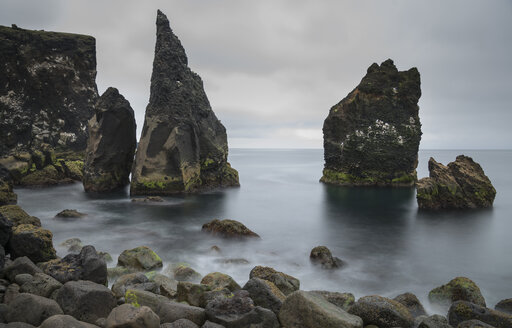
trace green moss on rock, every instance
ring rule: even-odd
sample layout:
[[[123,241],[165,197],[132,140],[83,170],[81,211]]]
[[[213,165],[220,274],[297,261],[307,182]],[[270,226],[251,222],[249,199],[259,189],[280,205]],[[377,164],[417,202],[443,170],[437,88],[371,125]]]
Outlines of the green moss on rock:
[[[485,307],[486,303],[484,297],[483,297],[479,288],[473,281],[465,277],[456,277],[446,284],[439,287],[435,288],[429,292],[429,300],[431,303],[446,307],[450,306],[453,302],[460,301],[467,301]]]
[[[20,206],[16,205],[6,205],[0,207],[0,215],[9,220],[16,226],[24,224],[28,224],[33,225],[39,227],[41,226],[41,222],[39,218],[31,216],[23,210]]]
[[[56,258],[56,252],[53,246],[53,236],[50,231],[30,224],[22,224],[15,227],[11,238],[9,244],[11,251],[11,257],[16,258],[26,256],[31,259],[34,263],[45,262]]]

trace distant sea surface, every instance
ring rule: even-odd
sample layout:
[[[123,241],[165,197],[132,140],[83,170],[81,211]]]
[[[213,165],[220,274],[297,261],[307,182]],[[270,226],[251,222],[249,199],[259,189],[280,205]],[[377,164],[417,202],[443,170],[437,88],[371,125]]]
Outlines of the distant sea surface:
[[[299,278],[302,290],[324,290],[354,293],[356,297],[373,294],[391,297],[404,292],[414,292],[428,308],[428,291],[458,276],[465,276],[475,281],[480,287],[489,307],[493,307],[499,300],[512,297],[512,175],[510,169],[512,151],[442,150],[424,150],[419,153],[418,177],[428,176],[427,162],[431,156],[444,164],[454,160],[459,153],[470,156],[481,165],[495,186],[497,193],[493,209],[428,213],[418,211],[414,188],[399,189],[362,187],[356,188],[329,186],[319,183],[323,167],[323,150],[271,150],[231,149],[229,162],[239,171],[241,187],[186,197],[166,197],[163,203],[143,204],[131,202],[127,191],[105,196],[95,196],[84,193],[81,183],[41,189],[17,189],[19,204],[30,214],[40,218],[44,227],[53,231],[55,245],[69,238],[78,237],[86,244],[93,244],[97,250],[110,252],[115,262],[122,251],[141,245],[148,245],[163,258],[164,264],[186,262],[203,275],[216,271],[227,273],[243,286],[248,279],[250,270],[257,265],[269,266]],[[201,232],[201,225],[215,218],[239,220],[262,237],[260,241],[236,242],[211,237]],[[309,264],[309,251],[317,245],[327,245],[335,255],[348,263],[345,268],[335,271],[324,271]],[[68,221],[57,220],[53,216],[63,209],[75,209],[88,214],[86,218]],[[233,264],[228,259],[246,259],[248,264]],[[65,248],[56,246],[59,256],[66,256]],[[221,248],[221,254],[209,250],[214,244]]]

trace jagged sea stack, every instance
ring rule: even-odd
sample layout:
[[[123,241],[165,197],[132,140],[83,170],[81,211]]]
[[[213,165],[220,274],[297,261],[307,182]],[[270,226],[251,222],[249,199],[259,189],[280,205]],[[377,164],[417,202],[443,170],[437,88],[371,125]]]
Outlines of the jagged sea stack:
[[[139,142],[132,172],[131,195],[161,195],[198,192],[218,187],[239,186],[238,173],[227,162],[228,150],[226,130],[212,110],[204,90],[201,78],[189,69],[185,51],[179,40],[170,28],[168,18],[158,10],[156,23],[157,29],[157,36],[151,81],[150,100],[146,110],[145,120],[141,138]]]
[[[376,185],[413,186],[417,178],[416,171],[419,145],[421,137],[421,126],[418,114],[418,101],[421,95],[420,82],[420,74],[416,68],[399,72],[390,58],[379,65],[375,63],[368,68],[367,73],[358,86],[340,102],[331,108],[323,126],[324,140],[324,153],[325,165],[321,181],[329,184],[350,185]]]
[[[483,208],[492,207],[496,192],[490,180],[485,174],[481,166],[470,157],[459,155],[454,162],[449,163],[447,166],[437,162],[431,157],[428,163],[429,173],[429,177],[420,179],[417,184],[417,201],[420,209],[438,210],[443,209],[460,209]]]
[[[107,192],[125,187],[129,182],[129,176],[132,166],[136,145],[136,124],[133,110],[127,100],[114,88],[108,88],[98,101],[95,108],[96,113],[89,122],[89,136],[84,167],[83,185],[86,192]]]

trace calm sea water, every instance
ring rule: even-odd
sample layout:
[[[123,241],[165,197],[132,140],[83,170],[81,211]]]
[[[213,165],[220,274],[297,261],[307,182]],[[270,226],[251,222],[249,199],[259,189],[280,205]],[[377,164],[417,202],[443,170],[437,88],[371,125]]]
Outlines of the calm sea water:
[[[232,149],[229,160],[240,173],[241,188],[214,192],[194,196],[166,198],[164,203],[144,204],[131,202],[127,191],[107,196],[92,196],[84,193],[81,184],[39,189],[17,189],[20,205],[30,214],[41,218],[44,227],[53,231],[55,246],[70,237],[80,237],[85,244],[93,244],[97,249],[110,252],[115,259],[125,249],[146,245],[155,250],[166,263],[187,262],[203,275],[215,271],[228,273],[242,286],[248,279],[250,270],[257,265],[270,266],[299,278],[303,290],[319,289],[354,293],[357,297],[372,294],[393,297],[402,292],[413,291],[428,308],[427,295],[429,290],[461,275],[471,278],[479,285],[490,307],[500,300],[512,297],[512,258],[509,253],[512,248],[512,177],[508,164],[512,162],[512,151],[420,151],[419,177],[428,176],[427,163],[430,156],[446,164],[462,153],[471,156],[481,164],[497,190],[494,208],[486,210],[427,213],[418,211],[414,189],[372,188],[354,188],[327,186],[318,182],[323,168],[323,150],[260,150]],[[234,242],[210,237],[201,232],[201,225],[215,218],[226,218],[239,220],[262,237],[262,241]],[[339,271],[326,272],[309,264],[309,251],[317,245],[327,245],[334,254],[349,264]],[[76,209],[89,215],[84,219],[65,221],[54,219],[55,214],[66,208]],[[250,264],[225,264],[224,259],[245,258]],[[215,244],[223,251],[218,255],[208,250]],[[65,249],[57,247],[59,257],[65,255]]]

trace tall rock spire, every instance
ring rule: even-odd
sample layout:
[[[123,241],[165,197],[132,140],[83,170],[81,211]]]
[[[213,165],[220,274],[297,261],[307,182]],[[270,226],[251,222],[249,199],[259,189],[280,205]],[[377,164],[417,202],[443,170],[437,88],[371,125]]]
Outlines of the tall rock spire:
[[[131,195],[164,195],[169,194],[199,192],[219,187],[239,186],[238,173],[227,162],[228,150],[226,130],[212,110],[204,90],[201,78],[189,68],[185,51],[180,41],[170,28],[168,18],[159,10],[156,19],[157,36],[151,81],[150,100],[148,104],[141,138],[138,147],[132,172]]]

